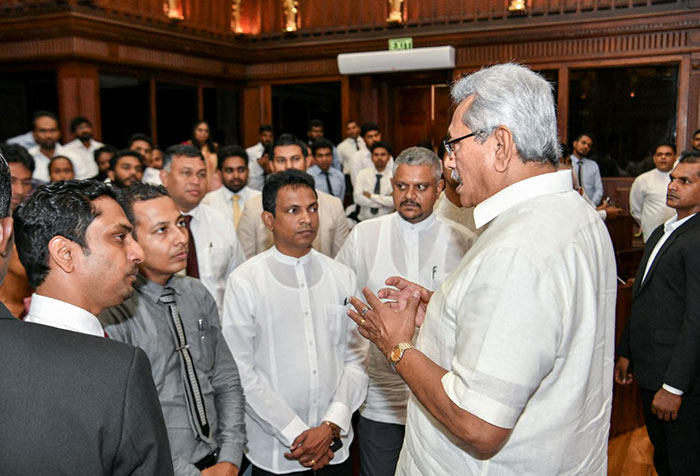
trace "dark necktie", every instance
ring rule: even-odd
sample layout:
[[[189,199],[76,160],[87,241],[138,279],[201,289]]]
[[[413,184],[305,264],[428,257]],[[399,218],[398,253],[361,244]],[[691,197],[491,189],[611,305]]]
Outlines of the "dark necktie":
[[[360,150],[360,149],[359,145],[358,140],[357,138],[353,138],[354,143],[356,148],[356,150]]]
[[[168,307],[175,333],[176,341],[176,350],[180,353],[185,374],[185,391],[189,407],[192,414],[192,419],[196,424],[197,430],[203,438],[209,438],[210,432],[210,428],[206,412],[205,405],[193,360],[187,342],[182,321],[176,303],[174,289],[166,287],[159,299],[163,303]]]
[[[578,162],[578,177],[579,185],[585,192],[584,185],[582,179],[582,170],[583,162],[584,161],[580,160]]]
[[[188,246],[187,260],[186,269],[186,275],[195,278],[199,278],[198,262],[197,257],[195,243],[193,235],[190,228],[190,223],[192,219],[192,215],[185,215],[184,217],[189,239]]]
[[[380,174],[376,174],[376,180],[373,194],[380,194],[381,190],[381,181],[382,175]],[[378,208],[370,208],[370,212],[374,215],[378,214],[379,210]]]
[[[334,195],[334,194],[330,179],[329,172],[325,171],[322,171],[322,172],[325,176],[325,178],[329,194]]]

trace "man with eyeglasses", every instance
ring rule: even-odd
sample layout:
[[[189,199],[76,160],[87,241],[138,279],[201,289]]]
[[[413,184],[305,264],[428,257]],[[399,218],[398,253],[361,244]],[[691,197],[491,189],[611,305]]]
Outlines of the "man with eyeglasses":
[[[487,68],[460,79],[452,88],[452,96],[457,105],[449,129],[447,166],[456,172],[460,183],[457,189],[463,206],[473,206],[476,227],[488,226],[451,274],[434,293],[401,277],[391,277],[377,298],[369,289],[363,290],[366,303],[352,297],[350,316],[360,325],[360,333],[374,342],[412,391],[407,410],[406,436],[396,472],[398,476],[460,474],[519,475],[564,474],[607,474],[607,440],[611,407],[616,284],[614,255],[608,232],[596,212],[573,189],[571,170],[559,170],[560,150],[557,138],[557,123],[550,85],[539,75],[519,65],[505,64]],[[422,325],[415,346],[411,343],[417,325]]]

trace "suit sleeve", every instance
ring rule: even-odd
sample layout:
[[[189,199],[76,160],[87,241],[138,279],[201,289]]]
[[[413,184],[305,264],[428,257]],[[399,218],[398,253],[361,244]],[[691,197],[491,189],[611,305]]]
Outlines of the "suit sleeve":
[[[250,258],[256,254],[257,236],[256,238],[257,224],[257,220],[261,220],[260,216],[254,216],[249,207],[245,207],[239,221],[237,229],[237,235],[241,246],[244,253],[247,258]]]
[[[134,348],[134,358],[128,375],[123,402],[123,411],[122,432],[119,451],[114,466],[114,475],[150,476],[155,474],[162,475],[174,475],[167,432],[147,356],[140,348]]]
[[[344,209],[340,200],[334,197],[334,215],[333,232],[331,256],[335,256],[344,244],[350,232],[350,230],[344,210]]]

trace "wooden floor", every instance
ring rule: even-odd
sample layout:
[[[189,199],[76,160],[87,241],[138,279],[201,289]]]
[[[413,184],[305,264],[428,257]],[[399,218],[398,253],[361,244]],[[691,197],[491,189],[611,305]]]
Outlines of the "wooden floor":
[[[658,476],[653,467],[653,448],[647,434],[645,427],[641,427],[631,431],[620,435],[610,440],[608,450],[608,476]]]

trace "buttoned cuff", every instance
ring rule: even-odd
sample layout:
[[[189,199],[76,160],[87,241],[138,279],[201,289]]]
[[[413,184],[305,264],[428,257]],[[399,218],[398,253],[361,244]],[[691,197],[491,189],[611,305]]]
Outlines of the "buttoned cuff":
[[[321,421],[328,421],[337,425],[341,431],[341,435],[346,435],[349,430],[351,418],[351,414],[348,407],[344,404],[340,402],[332,402],[325,413]]]
[[[286,440],[285,443],[288,447],[291,446],[294,441],[301,433],[310,427],[305,423],[296,415],[293,420],[280,432],[284,439]]]
[[[662,388],[670,393],[678,396],[682,396],[684,393],[683,391],[664,383],[662,386]]]
[[[220,448],[217,462],[228,462],[233,464],[240,469],[241,464],[242,460],[243,449],[235,445],[225,445]]]

